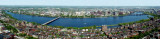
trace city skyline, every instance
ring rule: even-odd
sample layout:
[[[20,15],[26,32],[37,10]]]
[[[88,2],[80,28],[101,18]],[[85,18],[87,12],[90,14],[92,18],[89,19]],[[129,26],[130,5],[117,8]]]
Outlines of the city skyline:
[[[160,0],[1,0],[0,3],[0,5],[16,5],[14,6],[19,5],[23,5],[38,6],[40,5],[45,6],[160,6]]]

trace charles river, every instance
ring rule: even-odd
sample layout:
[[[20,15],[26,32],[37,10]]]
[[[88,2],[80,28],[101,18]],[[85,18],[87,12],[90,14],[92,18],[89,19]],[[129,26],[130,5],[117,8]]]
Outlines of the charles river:
[[[134,13],[126,16],[122,16],[110,17],[106,17],[92,18],[61,18],[55,21],[48,24],[49,25],[56,26],[54,25],[58,26],[71,27],[80,27],[91,26],[95,25],[99,26],[104,25],[109,25],[123,23],[136,21],[144,19],[148,19],[148,17],[146,17],[151,15],[135,15],[137,14],[141,14],[144,12],[136,12]],[[53,17],[47,17],[33,16],[29,15],[17,14],[9,12],[6,12],[11,15],[15,18],[19,20],[22,20],[30,22],[34,22],[42,24],[51,20],[55,18]],[[117,26],[110,26],[110,28],[115,27],[119,27]]]

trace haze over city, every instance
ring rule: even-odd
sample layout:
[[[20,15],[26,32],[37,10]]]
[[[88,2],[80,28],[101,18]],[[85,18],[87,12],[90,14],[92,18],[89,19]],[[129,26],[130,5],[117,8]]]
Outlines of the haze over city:
[[[26,5],[35,6],[39,5],[44,6],[160,6],[160,0],[0,0],[0,5]]]

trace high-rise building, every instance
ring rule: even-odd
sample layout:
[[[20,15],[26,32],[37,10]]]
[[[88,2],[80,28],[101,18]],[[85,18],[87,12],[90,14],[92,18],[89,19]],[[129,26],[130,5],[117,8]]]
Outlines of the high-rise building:
[[[107,25],[102,25],[101,31],[102,30],[103,31],[107,31]]]

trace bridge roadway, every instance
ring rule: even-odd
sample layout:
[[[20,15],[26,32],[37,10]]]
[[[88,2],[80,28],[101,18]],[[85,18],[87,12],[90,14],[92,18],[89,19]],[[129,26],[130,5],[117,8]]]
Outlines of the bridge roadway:
[[[41,25],[46,25],[54,21],[55,21],[61,17],[57,17],[57,18],[51,20]]]

